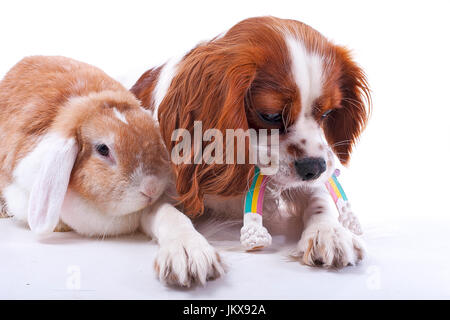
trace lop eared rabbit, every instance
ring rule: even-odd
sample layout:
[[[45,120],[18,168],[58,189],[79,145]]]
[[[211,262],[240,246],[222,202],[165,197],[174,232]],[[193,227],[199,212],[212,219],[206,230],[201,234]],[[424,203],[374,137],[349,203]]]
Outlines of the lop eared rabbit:
[[[23,59],[9,71],[0,84],[0,189],[5,213],[27,222],[32,230],[39,234],[47,234],[62,226],[67,226],[81,234],[90,236],[101,235],[115,235],[133,232],[139,228],[143,209],[154,203],[165,191],[169,178],[168,155],[159,135],[159,128],[149,112],[141,108],[137,99],[120,84],[95,67],[68,58],[36,56]]]

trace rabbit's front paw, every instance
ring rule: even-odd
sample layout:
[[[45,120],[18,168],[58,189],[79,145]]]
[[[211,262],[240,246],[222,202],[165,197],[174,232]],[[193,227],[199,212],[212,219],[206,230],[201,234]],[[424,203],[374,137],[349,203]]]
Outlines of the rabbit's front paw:
[[[212,280],[217,278],[225,273],[225,266],[216,250],[210,245],[204,237],[198,234],[188,234],[161,244],[155,262],[155,270],[159,279],[166,284],[189,287],[194,284],[198,283],[205,285],[207,280]]]

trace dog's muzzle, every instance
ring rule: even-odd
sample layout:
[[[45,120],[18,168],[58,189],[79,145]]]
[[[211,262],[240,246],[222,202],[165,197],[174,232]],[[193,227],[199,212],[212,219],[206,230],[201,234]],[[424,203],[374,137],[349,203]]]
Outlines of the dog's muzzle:
[[[308,157],[310,158],[305,158],[298,160],[294,161],[295,168],[297,173],[303,181],[308,181],[317,179],[322,173],[326,171],[326,161],[322,158],[316,158]]]

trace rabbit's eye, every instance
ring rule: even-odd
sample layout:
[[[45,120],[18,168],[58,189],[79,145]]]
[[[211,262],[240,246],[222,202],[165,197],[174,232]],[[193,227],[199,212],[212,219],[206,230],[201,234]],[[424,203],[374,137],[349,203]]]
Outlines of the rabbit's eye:
[[[107,145],[103,144],[100,144],[96,146],[96,149],[99,154],[105,157],[107,157],[109,154],[109,149]]]

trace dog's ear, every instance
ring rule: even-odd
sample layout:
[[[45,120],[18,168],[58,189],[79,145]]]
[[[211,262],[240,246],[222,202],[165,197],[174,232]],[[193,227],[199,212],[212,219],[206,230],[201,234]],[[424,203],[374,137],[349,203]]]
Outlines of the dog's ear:
[[[154,107],[153,102],[153,92],[155,88],[157,81],[161,71],[162,67],[156,67],[158,68],[153,68],[145,72],[138,80],[133,86],[130,90],[141,102],[144,108],[148,109],[153,111]]]
[[[177,141],[172,141],[172,134],[175,129],[186,129],[192,134],[191,164],[180,163],[175,165],[175,170],[177,174],[177,190],[181,201],[184,206],[184,212],[195,215],[203,212],[203,195],[210,194],[225,196],[232,196],[238,193],[244,193],[247,186],[246,176],[253,174],[253,166],[246,164],[225,164],[226,148],[226,143],[223,144],[224,164],[193,163],[195,155],[193,130],[195,121],[201,121],[203,131],[214,128],[222,132],[224,138],[226,134],[226,129],[249,129],[245,110],[244,101],[246,95],[256,74],[256,65],[251,62],[251,54],[241,54],[250,48],[229,48],[216,42],[212,42],[197,48],[187,55],[178,67],[178,73],[172,81],[171,86],[158,109],[158,116],[163,137],[170,153]]]
[[[339,108],[335,109],[327,118],[324,124],[325,134],[336,155],[343,164],[347,164],[353,147],[360,134],[365,127],[371,110],[371,99],[370,92],[364,72],[352,59],[349,51],[342,47],[336,47],[336,56],[339,67],[339,80],[338,78],[339,87],[342,97]]]

